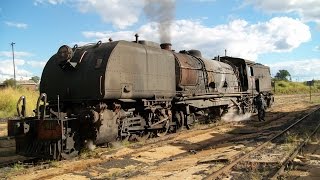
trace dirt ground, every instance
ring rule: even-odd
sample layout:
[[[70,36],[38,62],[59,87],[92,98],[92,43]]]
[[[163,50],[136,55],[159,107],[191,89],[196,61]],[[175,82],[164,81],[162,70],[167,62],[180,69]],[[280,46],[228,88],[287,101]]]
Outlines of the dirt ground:
[[[3,123],[0,123],[0,137],[8,136],[7,135],[7,124]]]
[[[0,169],[0,178],[11,179],[59,179],[63,180],[84,179],[203,179],[207,174],[218,170],[221,166],[218,162],[222,162],[231,160],[244,151],[250,150],[249,142],[257,139],[252,133],[261,131],[265,129],[275,127],[288,121],[285,117],[276,122],[277,118],[286,116],[299,117],[315,108],[320,100],[320,94],[312,96],[312,102],[309,101],[309,95],[283,95],[275,97],[275,105],[266,113],[266,122],[257,122],[257,116],[236,118],[231,116],[226,120],[233,123],[222,123],[207,125],[199,125],[191,130],[187,130],[177,133],[139,143],[120,142],[111,148],[105,148],[99,147],[93,152],[88,152],[83,154],[79,157],[71,160],[66,160],[58,162],[54,161],[47,162],[42,165],[27,167],[17,165]],[[237,141],[233,141],[229,143],[222,143],[226,140],[241,135],[242,140]],[[320,151],[312,151],[312,159],[318,159],[320,163]],[[317,166],[312,166],[311,171],[305,170],[304,177],[308,177]],[[5,135],[3,125],[0,125],[0,136]]]

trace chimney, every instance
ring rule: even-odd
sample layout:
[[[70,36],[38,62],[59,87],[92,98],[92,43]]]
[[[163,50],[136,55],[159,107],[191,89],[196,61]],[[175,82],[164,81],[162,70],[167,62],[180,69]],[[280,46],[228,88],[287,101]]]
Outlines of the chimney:
[[[170,43],[164,43],[160,44],[161,49],[167,50],[171,51],[171,48],[172,44]]]
[[[139,35],[137,34],[135,34],[135,38],[136,38],[135,42],[138,43],[138,39]]]

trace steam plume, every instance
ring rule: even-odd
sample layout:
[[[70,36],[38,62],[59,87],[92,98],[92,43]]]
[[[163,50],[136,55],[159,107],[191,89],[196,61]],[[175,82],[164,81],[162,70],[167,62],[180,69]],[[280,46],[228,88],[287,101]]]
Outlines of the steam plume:
[[[163,43],[170,43],[171,41],[171,26],[173,19],[174,21],[175,5],[175,0],[146,0],[145,2],[144,11],[149,20],[153,21],[158,23],[158,29],[160,37],[160,42]]]
[[[250,113],[242,114],[238,114],[237,110],[235,109],[230,109],[225,115],[221,117],[222,120],[228,122],[237,122],[242,121],[249,120],[252,114]]]
[[[85,147],[92,151],[96,148],[96,147],[93,142],[92,140],[86,140],[85,143]]]

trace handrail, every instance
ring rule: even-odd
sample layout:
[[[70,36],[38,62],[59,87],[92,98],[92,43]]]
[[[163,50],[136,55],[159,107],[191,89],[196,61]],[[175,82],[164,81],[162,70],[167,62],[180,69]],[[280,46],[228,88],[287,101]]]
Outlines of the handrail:
[[[47,101],[47,97],[46,93],[41,93],[38,99],[37,104],[37,115],[38,119],[42,118],[39,116],[41,115],[40,110],[40,104],[41,100],[43,102],[42,117],[45,117],[45,112]]]
[[[26,100],[25,96],[21,96],[18,101],[17,104],[16,108],[17,110],[18,116],[21,117],[25,117],[26,115]],[[21,102],[22,100],[21,112],[19,106]]]

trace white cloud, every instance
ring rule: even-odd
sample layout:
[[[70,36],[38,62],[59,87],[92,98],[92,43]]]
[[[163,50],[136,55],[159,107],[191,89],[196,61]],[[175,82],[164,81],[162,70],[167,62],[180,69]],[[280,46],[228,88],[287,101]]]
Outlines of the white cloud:
[[[27,24],[23,23],[12,22],[6,21],[5,24],[10,27],[14,27],[22,29],[25,29],[29,26]]]
[[[291,75],[293,81],[305,81],[315,79],[320,79],[320,70],[319,72],[320,66],[320,59],[308,59],[304,60],[294,60],[283,62],[276,63],[272,64],[267,64],[270,66],[272,75],[274,76],[278,71],[283,69],[288,70],[288,71]]]
[[[127,0],[80,0],[76,1],[76,3],[77,8],[78,6],[79,11],[84,13],[91,12],[95,12],[99,14],[104,22],[111,22],[114,26],[118,28],[123,29],[137,22],[142,9],[144,4],[142,0],[127,1]]]
[[[65,0],[35,0],[34,3],[35,6],[42,4],[46,4],[47,3],[53,5],[61,4],[65,2]]]
[[[103,40],[104,42],[109,41],[107,40],[111,37],[113,40],[117,40],[124,39],[129,40],[133,38],[135,33],[132,31],[120,31],[116,32],[108,31],[103,32],[89,31],[84,31],[86,32],[82,32],[82,33],[84,37],[99,40]]]
[[[19,58],[24,57],[29,57],[33,56],[33,54],[28,52],[19,51],[15,51],[14,53],[15,57]],[[12,51],[0,51],[0,57],[12,57]]]
[[[316,48],[315,46],[313,50],[316,51],[320,51],[320,46],[316,46]]]
[[[13,68],[13,64],[12,60],[6,59],[8,60],[1,60],[0,63],[0,82],[5,80],[8,79],[13,78],[14,72]],[[19,59],[15,59],[15,63],[16,69],[15,67],[16,73],[16,79],[18,80],[23,79],[27,79],[31,77],[32,75],[32,73],[22,68],[24,67],[21,66],[25,65],[25,60]]]
[[[26,61],[26,65],[27,64],[33,67],[38,68],[44,68],[45,64],[46,66],[46,61]]]
[[[92,12],[96,13],[101,17],[103,22],[112,23],[116,28],[123,29],[127,27],[132,25],[138,21],[138,18],[143,8],[145,0],[106,0],[35,0],[34,3],[35,6],[43,4],[59,5],[60,4],[66,3],[77,8],[80,12],[85,13]]]
[[[183,49],[197,49],[201,50],[203,54],[212,58],[213,57],[219,55],[224,55],[224,50],[227,49],[227,55],[246,58],[253,60],[257,59],[258,54],[273,52],[288,52],[298,47],[303,43],[309,41],[311,38],[311,34],[308,26],[304,24],[299,20],[286,17],[277,17],[265,22],[260,22],[256,24],[249,24],[247,21],[238,19],[226,24],[219,25],[214,27],[208,27],[203,25],[201,21],[179,20],[175,21],[171,28],[172,32],[172,40],[173,48],[178,50]],[[114,40],[126,39],[127,40],[134,40],[134,34],[137,32],[128,31],[110,32],[112,31],[101,32],[87,31],[82,33],[87,38],[94,39],[94,41],[102,40],[105,43],[110,37]],[[149,40],[159,42],[159,36],[157,30],[158,27],[156,23],[148,23],[148,24],[141,26],[138,31],[141,39]]]
[[[318,23],[320,23],[320,1],[318,0],[246,0],[245,2],[249,4],[253,4],[254,6],[258,8],[269,12],[282,13],[292,13],[292,12],[296,13],[301,16],[304,21],[314,21]]]
[[[27,60],[24,58],[28,58],[34,55],[30,53],[22,51],[16,51],[15,54],[15,63],[16,79],[18,80],[22,80],[29,79],[36,74],[32,73],[41,69],[42,69],[46,63],[47,62],[41,61]],[[10,51],[0,51],[0,82],[5,81],[3,80],[9,79],[14,77],[14,73],[12,57],[12,52]],[[32,72],[31,73],[28,69],[27,71],[28,66],[33,68]]]

